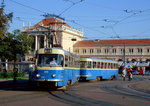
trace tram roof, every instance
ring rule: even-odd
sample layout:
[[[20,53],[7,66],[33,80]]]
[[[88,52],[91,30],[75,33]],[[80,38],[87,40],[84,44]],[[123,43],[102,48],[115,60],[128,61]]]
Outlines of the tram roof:
[[[38,50],[39,55],[40,54],[44,54],[46,52],[44,50],[48,49],[47,50],[49,49],[50,50],[57,50],[53,53],[56,53],[64,55],[64,54],[69,55],[74,57],[78,57],[78,56],[65,50],[61,48],[42,48]]]
[[[92,61],[107,62],[116,63],[117,63],[117,61],[108,59],[104,59],[96,58],[92,58],[82,57],[81,60]]]

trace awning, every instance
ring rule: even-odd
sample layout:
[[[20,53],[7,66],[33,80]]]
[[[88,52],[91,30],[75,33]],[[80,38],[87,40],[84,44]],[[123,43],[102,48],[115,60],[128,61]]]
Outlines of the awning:
[[[146,67],[150,66],[150,63],[148,62],[138,62],[136,66],[139,67]]]
[[[127,62],[126,61],[125,66],[132,66],[135,67],[133,66],[140,67],[149,67],[150,66],[150,62]],[[124,63],[122,62],[118,62],[119,67],[120,66],[124,66]]]
[[[137,64],[137,62],[128,62],[130,63],[125,63],[125,66],[136,66]]]

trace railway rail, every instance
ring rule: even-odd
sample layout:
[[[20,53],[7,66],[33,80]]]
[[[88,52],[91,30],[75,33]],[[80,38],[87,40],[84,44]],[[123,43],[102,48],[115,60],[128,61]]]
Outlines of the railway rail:
[[[39,89],[34,86],[28,84],[24,82],[23,84],[19,83],[19,85],[7,87],[8,88],[0,87],[0,104],[3,106],[11,106],[16,105],[14,106],[25,105],[37,105],[35,106],[44,105],[46,106],[51,105],[60,105],[64,106],[81,105],[88,105],[109,106],[116,105],[114,106],[126,105],[130,106],[137,105],[148,106],[150,102],[150,93],[139,91],[138,89],[134,89],[133,86],[134,84],[143,83],[148,83],[150,79],[150,76],[134,76],[132,81],[123,81],[121,77],[118,78],[118,80],[102,81],[84,82],[80,82],[74,86],[66,90],[57,90],[59,91],[52,90],[47,90]]]

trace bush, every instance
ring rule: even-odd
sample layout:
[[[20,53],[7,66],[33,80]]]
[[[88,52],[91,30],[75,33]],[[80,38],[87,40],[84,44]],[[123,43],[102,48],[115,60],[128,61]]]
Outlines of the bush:
[[[19,72],[17,76],[18,77],[24,77],[24,73],[23,72]]]
[[[7,78],[13,78],[13,72],[7,72]]]
[[[13,72],[5,72],[7,73],[3,72],[0,72],[0,78],[13,78],[14,74]],[[24,73],[22,72],[18,72],[17,77],[24,77]]]

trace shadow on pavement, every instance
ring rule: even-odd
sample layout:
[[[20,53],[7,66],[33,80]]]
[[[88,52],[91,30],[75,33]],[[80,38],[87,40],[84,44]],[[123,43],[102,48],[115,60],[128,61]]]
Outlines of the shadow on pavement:
[[[47,88],[39,87],[35,84],[37,83],[29,82],[29,80],[27,79],[19,79],[15,82],[15,84],[13,80],[0,80],[0,90],[16,91],[48,91],[57,90],[53,88]]]

